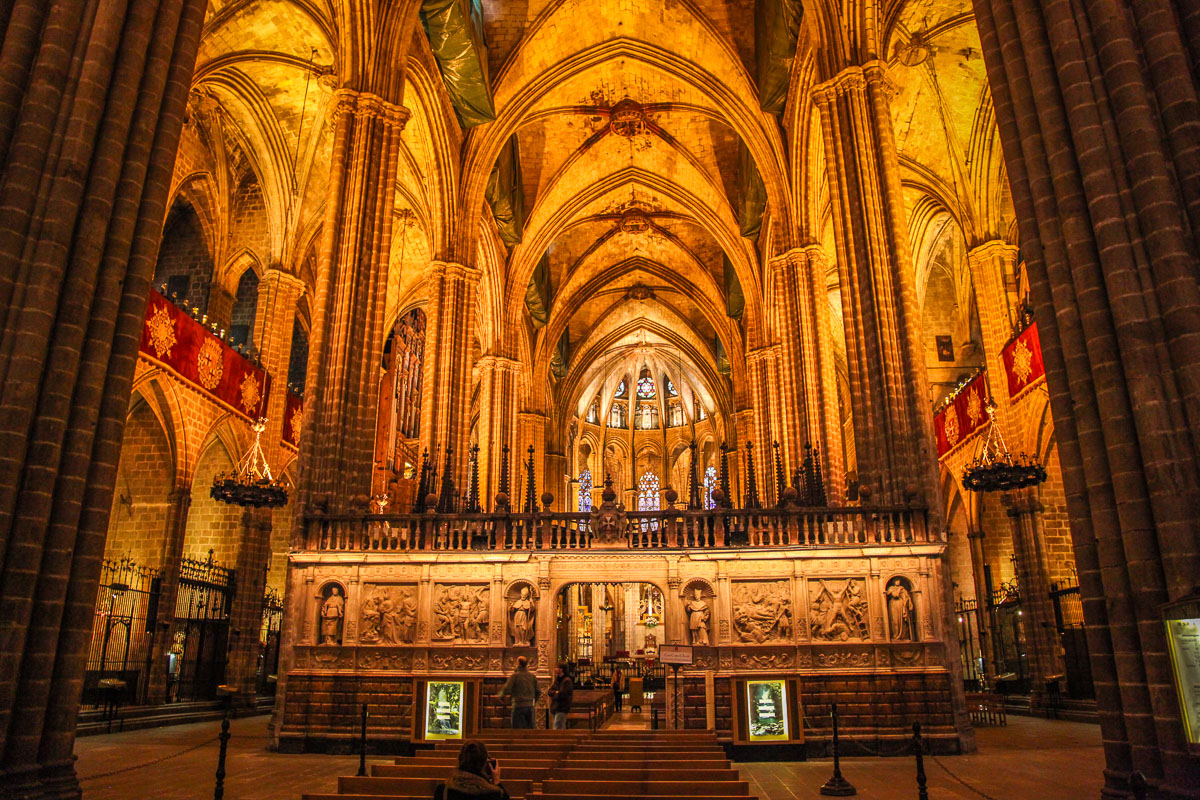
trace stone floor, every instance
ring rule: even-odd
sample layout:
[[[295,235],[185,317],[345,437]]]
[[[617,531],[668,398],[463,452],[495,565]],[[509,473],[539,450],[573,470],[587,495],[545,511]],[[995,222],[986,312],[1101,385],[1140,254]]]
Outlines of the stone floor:
[[[978,729],[979,753],[969,756],[928,758],[926,764],[930,800],[1098,800],[1102,783],[1103,754],[1097,725],[1010,716],[1007,727]],[[81,738],[76,747],[84,800],[179,800],[212,797],[217,754],[217,723],[197,724]],[[355,774],[357,757],[312,755],[285,755],[267,752],[267,716],[234,720],[227,763],[226,796],[230,800],[297,800],[303,791],[335,791],[337,776]],[[738,764],[744,778],[751,781],[751,794],[763,800],[817,800],[819,787],[831,775],[830,761]],[[843,774],[858,790],[858,797],[877,800],[909,799],[917,796],[912,758],[856,758],[843,761]],[[612,721],[613,728],[645,727],[644,715],[625,713]]]

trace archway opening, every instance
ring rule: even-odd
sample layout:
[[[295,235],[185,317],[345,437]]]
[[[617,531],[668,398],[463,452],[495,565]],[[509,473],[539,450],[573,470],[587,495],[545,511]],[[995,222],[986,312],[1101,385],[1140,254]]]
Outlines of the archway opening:
[[[573,664],[578,683],[583,686],[608,685],[614,670],[619,668],[627,676],[638,676],[649,682],[648,689],[662,680],[663,670],[657,659],[659,646],[665,639],[664,594],[660,588],[649,582],[619,582],[615,583],[573,583],[561,588],[556,597],[556,654],[558,663]]]

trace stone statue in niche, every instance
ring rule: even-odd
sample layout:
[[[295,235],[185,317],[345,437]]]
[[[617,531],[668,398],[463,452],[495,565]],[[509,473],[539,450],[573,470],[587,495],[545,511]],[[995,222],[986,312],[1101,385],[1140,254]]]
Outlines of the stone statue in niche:
[[[869,639],[868,614],[868,604],[862,593],[862,585],[858,579],[849,579],[832,587],[823,579],[818,582],[819,589],[810,609],[809,620],[812,638],[827,641],[845,641],[849,639]]]
[[[536,604],[528,586],[521,586],[517,598],[510,600],[508,615],[511,645],[523,647],[531,646],[535,633]]]
[[[735,583],[732,591],[734,628],[740,642],[761,643],[791,639],[791,625],[789,587],[789,581]]]
[[[414,641],[417,618],[416,587],[374,586],[360,608],[360,627],[359,642],[365,644],[408,644]]]
[[[320,610],[320,645],[336,645],[341,644],[342,630],[345,614],[345,599],[341,587],[335,584],[331,584],[323,592],[324,598]]]
[[[489,629],[489,586],[449,586],[439,585],[436,590],[433,609],[434,615],[434,640],[449,640],[461,643],[482,643],[487,641]]]
[[[700,587],[694,587],[692,593],[692,598],[685,602],[685,608],[688,618],[688,625],[690,636],[690,644],[700,646],[710,646],[709,628],[711,617],[711,611]]]
[[[893,641],[916,641],[915,607],[911,592],[904,579],[897,577],[892,579],[885,591],[887,602],[890,636]]]

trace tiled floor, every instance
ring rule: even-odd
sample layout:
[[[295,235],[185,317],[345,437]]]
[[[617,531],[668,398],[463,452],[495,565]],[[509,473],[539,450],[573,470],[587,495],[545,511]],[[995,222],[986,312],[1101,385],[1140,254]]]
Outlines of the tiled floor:
[[[969,756],[928,758],[926,764],[930,800],[1098,800],[1102,781],[1103,758],[1098,726],[1010,716],[1008,727],[978,729],[979,752]],[[84,800],[196,799],[212,797],[217,755],[216,722],[81,738],[76,747]],[[337,776],[355,774],[356,756],[282,755],[267,751],[267,716],[234,720],[228,758],[225,797],[229,800],[297,800],[303,791],[334,791]],[[830,761],[791,763],[742,763],[737,766],[751,785],[751,793],[762,800],[817,800],[819,787],[832,774]],[[842,761],[843,774],[866,800],[910,800],[917,796],[912,758],[855,758]],[[616,727],[643,727],[647,715],[622,714],[610,723]]]

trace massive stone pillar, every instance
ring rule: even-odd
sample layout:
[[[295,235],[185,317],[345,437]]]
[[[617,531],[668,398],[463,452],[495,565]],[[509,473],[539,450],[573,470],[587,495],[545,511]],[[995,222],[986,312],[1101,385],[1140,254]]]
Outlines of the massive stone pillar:
[[[519,460],[514,442],[515,401],[516,383],[519,363],[512,359],[489,354],[479,361],[480,398],[478,427],[480,499],[483,509],[494,509],[494,498],[500,487],[500,470],[502,463],[502,450],[506,443],[510,449],[510,492],[516,490],[511,482],[513,465]]]
[[[934,510],[938,491],[931,409],[923,351],[919,339],[920,323],[900,179],[900,170],[891,127],[890,100],[891,89],[884,62],[849,67],[813,91],[820,112],[832,203],[846,335],[850,390],[859,482],[872,490],[870,502],[883,504],[915,501]]]
[[[1020,590],[1026,640],[1023,644],[1028,654],[1033,682],[1031,688],[1031,704],[1036,707],[1042,704],[1046,681],[1053,676],[1062,675],[1064,668],[1054,614],[1044,542],[1039,525],[1042,508],[1033,489],[1004,496],[1005,505],[1012,524],[1012,537]]]
[[[267,425],[262,438],[264,450],[273,469],[278,470],[285,455],[281,446],[291,421],[284,418],[287,395],[287,379],[291,360],[292,338],[297,305],[304,291],[304,284],[299,278],[276,267],[265,271],[260,279],[253,340],[260,353],[261,362],[273,380],[266,410]]]
[[[202,0],[131,0],[97,16],[95,4],[79,0],[6,4],[0,64],[0,246],[9,259],[0,275],[0,744],[0,797],[79,797],[72,756],[77,710],[134,367],[205,5]]]
[[[756,468],[758,496],[764,505],[773,505],[776,499],[776,489],[774,477],[772,441],[783,437],[785,406],[782,396],[779,377],[779,347],[769,346],[751,350],[747,353],[746,364],[753,418],[753,431],[754,455]],[[787,458],[785,453],[784,460],[786,470]]]
[[[307,383],[309,397],[301,447],[302,491],[298,493],[302,513],[366,510],[371,488],[379,375],[384,339],[384,312],[400,136],[410,112],[369,93],[341,88],[335,98],[330,180],[318,269]]]
[[[469,435],[472,352],[475,342],[475,309],[481,272],[476,268],[454,263],[433,262],[428,273],[428,292],[426,342],[422,390],[421,447],[438,448],[439,456],[438,472],[440,481],[443,476],[445,447],[452,447],[455,485],[461,490],[466,479],[467,445]]]
[[[253,705],[255,701],[257,663],[260,652],[260,631],[272,526],[271,515],[269,509],[246,509],[242,515],[241,538],[236,565],[236,586],[230,610],[230,635],[224,684],[237,688],[236,702],[241,705]]]
[[[1066,3],[1023,0],[1000,4],[976,0],[974,5],[1037,318],[1069,513],[1107,762],[1105,797],[1127,797],[1130,773],[1141,770],[1164,797],[1200,798],[1200,757],[1187,752],[1159,608],[1192,592],[1200,569],[1200,545],[1194,521],[1200,513],[1200,344],[1195,333],[1200,329],[1200,166],[1194,135],[1200,120],[1200,40],[1196,11],[1166,0]]]
[[[780,363],[781,399],[785,411],[783,443],[788,454],[786,463],[792,470],[803,462],[805,443],[820,449],[828,498],[840,503],[845,491],[841,420],[837,396],[835,365],[826,282],[827,258],[819,246],[795,248],[770,262],[776,308],[774,320],[781,347]]]
[[[999,240],[993,240],[968,250],[967,262],[974,288],[990,391],[997,407],[994,418],[1010,447],[1018,447],[1016,421],[1008,395],[1006,374],[1001,354],[1012,335],[1013,317],[1009,306],[1006,277],[1014,272],[1019,254],[1016,247]]]

